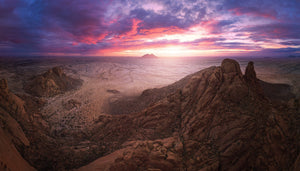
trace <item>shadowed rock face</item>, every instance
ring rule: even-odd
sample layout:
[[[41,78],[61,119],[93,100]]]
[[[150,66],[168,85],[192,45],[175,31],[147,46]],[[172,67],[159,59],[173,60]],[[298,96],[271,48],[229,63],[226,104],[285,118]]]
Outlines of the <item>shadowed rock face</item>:
[[[253,81],[257,80],[256,75],[256,73],[254,69],[254,63],[251,61],[250,61],[247,66],[245,72],[245,80],[249,81]]]
[[[26,115],[25,114],[25,109],[24,107],[25,103],[21,98],[10,92],[7,85],[7,81],[6,79],[2,79],[1,81],[0,79],[0,102],[1,100],[0,107],[1,107],[6,111],[11,114],[15,117],[21,120],[28,120],[28,116]]]
[[[6,79],[1,79],[0,82],[0,170],[36,170],[28,164],[17,150],[18,148],[30,145],[29,141],[25,135],[18,121],[28,122],[29,118],[26,114],[24,106],[25,102],[17,96],[10,92],[8,88]]]
[[[279,107],[272,105],[259,90],[260,84],[256,79],[253,63],[249,62],[247,73],[243,77],[238,63],[230,59],[225,59],[220,67],[211,67],[190,76],[183,86],[169,94],[141,112],[116,118],[99,118],[100,126],[96,127],[93,134],[95,139],[100,139],[115,145],[110,145],[109,149],[117,149],[114,153],[99,159],[81,169],[94,169],[101,166],[103,169],[114,170],[126,169],[135,170],[159,169],[164,170],[239,170],[247,169],[262,170],[286,170],[293,169],[297,157],[299,153],[299,117],[296,110],[288,109],[287,104]]]
[[[232,73],[237,74],[241,76],[242,74],[241,70],[240,69],[239,63],[237,61],[230,59],[225,59],[222,61],[221,68],[223,73]]]
[[[8,88],[7,84],[7,80],[5,79],[1,79],[0,82],[0,89],[6,90]]]
[[[43,74],[35,77],[29,82],[24,86],[25,91],[33,95],[41,97],[43,96],[47,97],[51,97],[60,94],[64,93],[64,92],[79,88],[82,84],[82,80],[72,78],[65,75],[61,67],[54,67]]]

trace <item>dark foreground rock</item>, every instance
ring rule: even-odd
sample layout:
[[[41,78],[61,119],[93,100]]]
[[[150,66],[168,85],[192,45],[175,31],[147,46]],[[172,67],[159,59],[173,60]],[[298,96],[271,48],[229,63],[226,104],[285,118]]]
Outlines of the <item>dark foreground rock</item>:
[[[8,90],[7,80],[3,79],[0,79],[0,170],[36,170],[25,160],[24,160],[22,156],[17,149],[21,147],[29,146],[30,143],[18,121],[21,120],[28,122],[29,118],[26,114],[24,107],[25,102],[17,96],[10,92],[9,88]]]

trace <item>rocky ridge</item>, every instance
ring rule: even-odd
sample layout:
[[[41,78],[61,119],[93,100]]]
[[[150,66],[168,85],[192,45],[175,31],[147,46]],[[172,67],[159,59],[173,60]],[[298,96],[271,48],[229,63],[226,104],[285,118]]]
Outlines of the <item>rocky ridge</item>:
[[[16,143],[19,151],[29,163],[39,170],[59,170],[79,168],[79,170],[93,170],[97,169],[106,170],[244,170],[297,170],[299,166],[299,129],[300,121],[298,113],[299,107],[297,100],[290,100],[292,96],[275,105],[273,97],[265,94],[264,85],[256,77],[253,62],[248,64],[245,75],[242,74],[239,64],[235,61],[230,59],[224,59],[221,66],[208,68],[191,75],[169,86],[163,88],[144,91],[140,98],[143,105],[139,106],[138,110],[127,107],[128,111],[136,111],[125,115],[101,115],[92,127],[84,133],[79,133],[61,137],[48,134],[49,127],[38,114],[34,107],[42,103],[38,98],[25,96],[21,98],[9,92],[6,81],[0,81],[1,108],[14,118],[25,118],[18,121],[25,132],[24,136],[19,135],[15,137],[23,137],[21,143]],[[66,102],[66,108],[75,108],[80,104],[75,101]],[[81,148],[85,144],[89,144],[86,149]]]
[[[25,91],[35,96],[42,97],[51,97],[59,94],[63,94],[64,92],[79,88],[82,84],[82,80],[72,78],[66,75],[61,67],[54,67],[43,74],[33,77],[31,81],[27,83],[24,87]]]
[[[26,122],[30,119],[27,117],[24,106],[24,101],[20,99],[20,98],[9,91],[6,79],[1,79],[0,82],[0,142],[0,170],[20,170],[21,167],[23,171],[24,170],[35,170],[27,161],[23,159],[23,158],[17,149],[19,148],[23,148],[26,146],[30,146],[30,143],[18,121],[19,120],[23,120]]]
[[[211,67],[201,71],[191,77],[183,87],[170,94],[139,113],[116,118],[99,118],[99,126],[94,129],[93,139],[99,139],[105,142],[112,142],[109,148],[114,149],[110,155],[100,158],[82,169],[90,169],[101,166],[108,170],[176,170],[241,170],[245,169],[266,170],[290,170],[299,165],[295,161],[299,153],[299,117],[296,110],[289,108],[285,103],[275,107],[264,94],[255,73],[253,62],[248,63],[245,75],[243,75],[237,62],[230,59],[224,59],[220,67]],[[110,162],[103,163],[104,158],[111,158]]]

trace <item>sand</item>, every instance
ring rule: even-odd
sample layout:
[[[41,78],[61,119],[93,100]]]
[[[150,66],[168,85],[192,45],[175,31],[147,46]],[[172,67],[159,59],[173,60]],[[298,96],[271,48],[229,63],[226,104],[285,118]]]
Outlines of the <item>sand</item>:
[[[103,109],[108,100],[109,102],[124,96],[138,96],[146,89],[163,87],[180,79],[187,75],[213,65],[220,65],[221,58],[212,58],[166,59],[148,59],[126,58],[116,58],[112,59],[106,58],[36,58],[32,59],[22,58],[18,59],[12,59],[8,61],[1,59],[0,78],[7,78],[10,89],[17,94],[25,93],[23,90],[23,84],[33,76],[40,74],[55,66],[62,66],[66,74],[74,78],[81,78],[84,82],[80,89],[67,92],[54,97],[46,98],[46,105],[41,110],[42,116],[50,123],[52,133],[62,132],[66,129],[69,131],[83,131],[89,128],[100,115],[106,115]],[[273,83],[284,83],[292,85],[295,93],[298,97],[300,93],[300,59],[296,58],[280,59],[282,58],[253,58],[258,79]],[[79,102],[79,104],[71,108],[64,107],[69,100],[74,100]],[[241,58],[239,60],[243,72],[249,59]]]

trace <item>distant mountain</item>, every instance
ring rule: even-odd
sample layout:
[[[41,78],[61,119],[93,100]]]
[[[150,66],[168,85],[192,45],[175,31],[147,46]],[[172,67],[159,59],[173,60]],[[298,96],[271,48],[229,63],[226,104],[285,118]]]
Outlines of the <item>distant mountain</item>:
[[[143,58],[159,58],[153,54],[146,54],[141,57]]]

